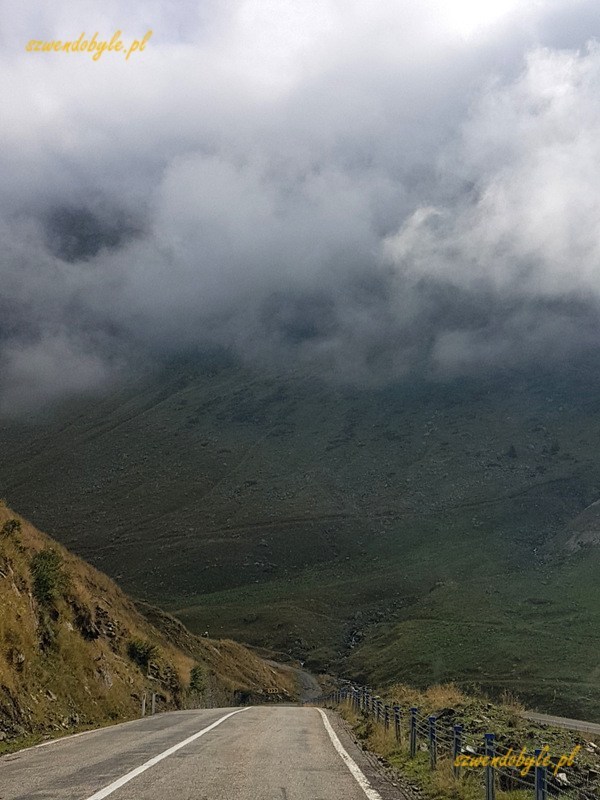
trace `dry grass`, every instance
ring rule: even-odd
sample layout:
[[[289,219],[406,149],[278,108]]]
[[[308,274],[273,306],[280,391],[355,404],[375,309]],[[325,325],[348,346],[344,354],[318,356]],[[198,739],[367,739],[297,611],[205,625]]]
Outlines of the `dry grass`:
[[[392,698],[401,705],[410,706],[415,706],[426,711],[430,711],[463,706],[468,700],[467,696],[453,683],[446,684],[432,685],[425,690],[421,690],[404,684],[395,684],[386,691],[386,696]]]
[[[160,709],[184,704],[192,668],[199,663],[205,675],[209,703],[231,703],[243,693],[255,696],[275,687],[283,697],[296,695],[296,686],[288,673],[273,668],[242,646],[230,641],[213,641],[192,636],[176,619],[170,635],[143,616],[133,602],[107,577],[79,559],[0,503],[0,532],[7,521],[16,519],[20,524],[15,531],[0,536],[0,729],[12,737],[66,731],[139,716],[142,694],[158,691],[162,697]],[[50,548],[60,555],[64,584],[50,601],[36,600],[31,565],[34,555]],[[133,638],[155,645],[157,652],[150,669],[153,679],[127,656],[127,645]]]
[[[298,686],[289,671],[272,666],[247,648],[231,640],[212,640],[191,634],[179,620],[157,608],[144,603],[139,603],[138,607],[146,618],[173,644],[203,665],[223,691],[233,694],[243,692],[254,696],[263,694],[266,690],[275,689],[282,697],[297,698]]]
[[[0,726],[10,734],[67,730],[81,725],[130,718],[139,713],[143,692],[160,691],[167,704],[175,705],[177,682],[184,684],[194,662],[162,639],[136,611],[132,604],[109,579],[78,559],[4,506],[0,508],[0,529],[10,518],[20,521],[20,530],[0,540],[0,686]],[[46,604],[35,600],[31,564],[34,555],[49,548],[60,554],[66,585],[51,603]],[[160,648],[159,668],[176,675],[171,684],[151,682],[126,656],[127,641],[134,637],[150,640]],[[99,612],[106,627],[98,629]]]
[[[501,697],[500,704],[509,711],[517,715],[521,715],[526,710],[525,706],[516,694],[508,690],[504,690]]]
[[[452,760],[448,759],[438,760],[437,769],[431,775],[431,782],[430,795],[438,800],[481,800],[482,794],[482,790],[480,776],[475,774],[469,776],[465,776],[458,782],[454,776]]]
[[[401,745],[396,742],[392,726],[387,732],[381,725],[375,724],[373,720],[357,714],[348,703],[344,703],[337,708],[341,714],[350,725],[366,749],[382,757],[404,777],[412,786],[419,785],[423,797],[429,800],[481,800],[484,794],[482,773],[475,770],[464,772],[458,781],[454,776],[452,759],[438,756],[436,770],[430,768],[429,754],[419,750],[414,760],[409,757],[407,738]],[[453,687],[432,687],[431,691],[421,692],[404,687],[407,691],[402,694],[405,702],[424,702],[427,694],[431,703],[439,700],[444,707],[449,699],[465,701],[464,696]],[[531,793],[518,791],[506,792],[497,791],[497,800],[531,800]]]
[[[468,699],[466,695],[453,683],[434,685],[428,688],[423,694],[426,705],[433,708],[454,707],[464,705]]]
[[[382,726],[375,726],[369,737],[369,747],[382,756],[387,758],[397,751],[397,746],[394,735],[393,730],[386,731]]]

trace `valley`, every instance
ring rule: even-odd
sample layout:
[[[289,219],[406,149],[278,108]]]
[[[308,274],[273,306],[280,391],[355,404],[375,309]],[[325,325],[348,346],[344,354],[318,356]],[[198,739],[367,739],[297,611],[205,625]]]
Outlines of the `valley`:
[[[3,422],[0,445],[6,455],[0,466],[0,495],[67,546],[110,575],[135,597],[164,607],[197,633],[230,637],[286,658],[298,658],[314,671],[324,670],[378,684],[399,680],[419,684],[451,680],[497,693],[508,687],[541,710],[600,719],[600,672],[596,660],[600,614],[597,547],[587,544],[573,552],[571,522],[600,496],[600,391],[592,355],[553,374],[543,369],[436,381],[415,377],[391,385],[357,390],[298,373],[249,369],[221,352],[180,360],[95,401],[71,401],[35,419]]]

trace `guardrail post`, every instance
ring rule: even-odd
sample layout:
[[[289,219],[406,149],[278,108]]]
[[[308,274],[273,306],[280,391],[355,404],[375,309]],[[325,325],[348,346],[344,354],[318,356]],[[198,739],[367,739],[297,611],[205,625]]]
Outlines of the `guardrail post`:
[[[430,762],[430,766],[432,770],[436,770],[437,760],[437,750],[436,727],[436,717],[432,715],[433,716],[429,716],[429,740]]]
[[[536,756],[535,777],[535,800],[547,800],[547,772],[546,767],[537,763],[539,757],[542,752],[539,748],[534,751]]]
[[[144,693],[142,697],[141,717],[142,716],[143,718],[146,714],[146,694]]]
[[[151,707],[151,713],[152,715],[156,714],[156,693],[152,692]]]
[[[486,800],[495,800],[495,776],[494,767],[490,765],[485,767],[485,778]],[[485,755],[489,757],[490,761],[494,757],[495,751],[495,737],[493,733],[485,733]]]
[[[375,710],[376,722],[378,725],[380,721],[381,701],[378,699],[376,699],[376,708]]]
[[[384,708],[384,727],[386,732],[389,731],[390,723],[390,709],[389,705],[386,704]]]
[[[453,772],[456,779],[460,776],[460,767],[456,763],[458,756],[461,755],[462,749],[462,738],[463,726],[459,724],[453,726],[454,737],[453,740]]]
[[[417,742],[417,714],[418,710],[415,706],[410,709],[411,714],[410,727],[410,757],[413,758],[416,756]]]
[[[397,743],[401,744],[401,737],[400,714],[400,706],[394,705],[393,709],[394,711],[394,721],[395,739]]]

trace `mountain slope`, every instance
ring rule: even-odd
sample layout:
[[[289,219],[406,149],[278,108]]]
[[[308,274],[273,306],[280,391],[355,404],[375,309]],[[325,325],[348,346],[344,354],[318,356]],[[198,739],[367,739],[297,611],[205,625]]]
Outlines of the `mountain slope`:
[[[160,709],[217,701],[226,702],[260,695],[270,689],[294,693],[295,689],[287,671],[278,671],[236,643],[199,639],[156,609],[146,609],[156,624],[150,622],[110,579],[75,557],[7,508],[0,504],[0,740],[100,724],[140,715],[142,694],[158,693]]]
[[[301,375],[250,370],[221,355],[178,362],[152,376],[134,382],[95,402],[72,403],[43,418],[7,423],[0,431],[0,445],[13,455],[13,469],[0,463],[0,490],[69,546],[120,581],[135,597],[166,607],[194,631],[227,636],[306,659],[315,668],[335,669],[370,679],[426,682],[450,679],[493,687],[507,685],[555,713],[600,713],[600,683],[594,655],[600,642],[600,599],[594,574],[597,556],[545,551],[583,509],[600,497],[600,457],[596,444],[600,434],[600,365],[595,361],[575,363],[557,374],[540,369],[434,382],[415,377],[392,386],[350,389]]]

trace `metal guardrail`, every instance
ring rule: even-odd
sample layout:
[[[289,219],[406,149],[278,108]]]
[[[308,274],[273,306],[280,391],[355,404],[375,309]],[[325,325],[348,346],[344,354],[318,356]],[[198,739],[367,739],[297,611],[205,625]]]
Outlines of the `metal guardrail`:
[[[358,714],[381,726],[384,732],[395,740],[395,746],[414,760],[420,752],[428,752],[431,770],[435,770],[442,759],[452,759],[454,780],[463,780],[467,772],[473,774],[474,769],[465,770],[457,764],[458,756],[488,757],[488,763],[480,769],[482,797],[486,800],[496,800],[497,789],[506,792],[521,790],[520,798],[525,796],[530,800],[600,800],[600,783],[598,774],[584,779],[573,770],[571,765],[563,765],[558,772],[545,747],[539,747],[534,751],[535,763],[525,776],[521,766],[508,766],[509,756],[518,754],[499,743],[493,731],[487,732],[482,737],[466,731],[462,725],[448,723],[434,715],[423,715],[418,707],[406,707],[399,703],[387,702],[368,687],[355,686],[336,690],[314,701],[331,707],[347,704]]]

